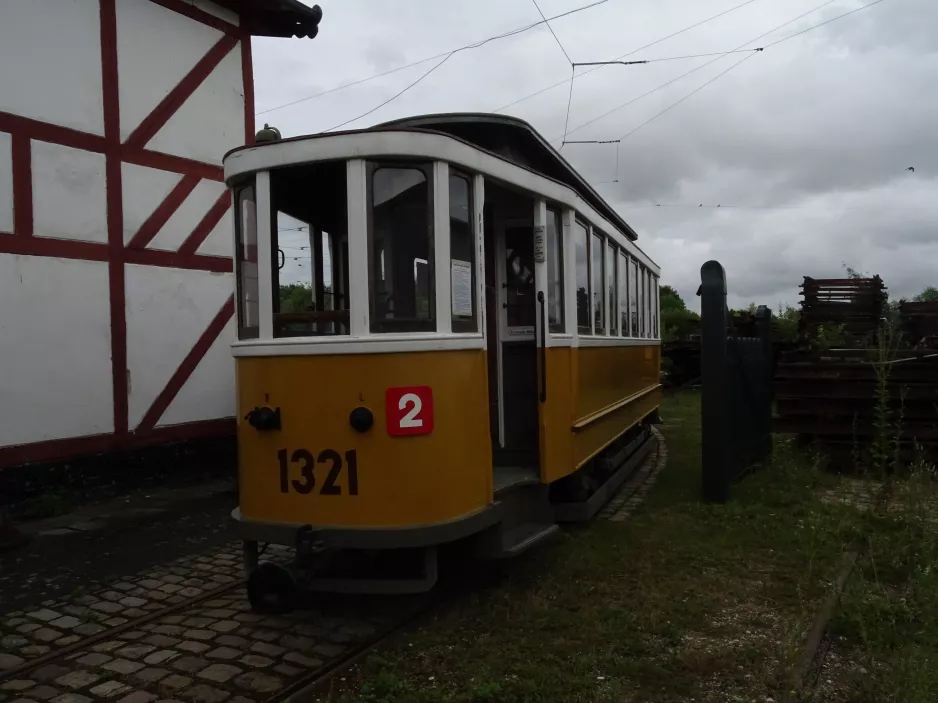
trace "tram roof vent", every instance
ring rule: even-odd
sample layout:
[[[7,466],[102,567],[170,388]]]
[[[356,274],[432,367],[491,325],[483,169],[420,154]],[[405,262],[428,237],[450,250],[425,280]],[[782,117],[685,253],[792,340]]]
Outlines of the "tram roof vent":
[[[280,141],[282,137],[281,133],[277,128],[268,126],[270,124],[265,123],[264,128],[256,133],[255,138],[255,143],[260,144]]]

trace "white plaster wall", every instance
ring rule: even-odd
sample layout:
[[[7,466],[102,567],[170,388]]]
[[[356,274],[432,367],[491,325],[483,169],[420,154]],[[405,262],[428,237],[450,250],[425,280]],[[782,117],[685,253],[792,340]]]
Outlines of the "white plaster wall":
[[[103,106],[100,45],[100,17],[98,0],[3,0],[0,4],[0,45],[4,59],[0,77],[0,110],[97,134],[103,134]],[[120,0],[118,5],[122,5],[128,0]]]
[[[127,138],[140,123],[198,62],[224,36],[220,31],[146,0],[120,0],[117,4],[117,39],[122,140]]]
[[[149,143],[148,148],[158,151],[221,165],[224,154],[230,149],[243,145],[245,141],[244,122],[243,76],[241,68],[241,48],[240,44],[233,49]]]
[[[0,403],[6,410],[0,423],[0,446],[113,432],[113,411],[108,278],[108,266],[104,263],[9,255],[0,255],[0,298],[3,302],[3,311],[0,315],[0,357],[3,361]]]
[[[233,257],[234,247],[234,211],[231,206],[197,251],[200,255],[221,256],[229,258]]]
[[[44,142],[32,141],[32,179],[34,210],[34,231],[37,236],[76,240],[107,242],[105,155]]]
[[[123,236],[125,244],[131,240],[150,216],[183,178],[181,174],[124,163],[122,167],[123,210]]]
[[[129,426],[135,428],[160,392],[233,291],[233,275],[131,265],[126,268],[126,301],[129,385]],[[208,374],[198,374],[204,380],[192,377],[184,388],[187,397],[194,399],[192,405],[175,411],[191,419],[211,419],[234,414],[233,404],[224,413],[219,410],[232,396],[227,391],[221,399],[218,395],[220,379],[226,375],[233,390],[234,381],[232,360],[223,361],[215,357],[211,364],[223,363],[225,367]]]
[[[149,246],[151,248],[176,251],[210,210],[216,201],[226,190],[223,183],[207,180],[202,180],[161,229]]]
[[[235,408],[235,369],[230,347],[236,336],[234,318],[212,346],[202,361],[164,414],[158,425],[169,425],[234,416]]]
[[[10,133],[0,132],[0,233],[13,231],[14,219],[12,173],[12,148]]]

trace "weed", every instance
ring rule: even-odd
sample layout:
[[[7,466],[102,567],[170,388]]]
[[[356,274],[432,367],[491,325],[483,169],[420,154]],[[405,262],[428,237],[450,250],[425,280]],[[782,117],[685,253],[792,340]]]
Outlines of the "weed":
[[[514,563],[493,586],[463,596],[430,626],[410,636],[407,645],[386,652],[382,664],[348,680],[336,701],[382,701],[395,696],[400,703],[497,701],[606,702],[629,700],[763,700],[778,696],[780,674],[797,650],[836,570],[843,545],[854,537],[859,519],[853,509],[820,502],[817,489],[837,481],[819,471],[820,458],[801,453],[790,440],[781,439],[765,468],[742,482],[726,505],[706,505],[700,501],[700,395],[694,391],[668,395],[663,407],[669,462],[643,507],[624,523],[597,521],[584,528],[565,530],[556,542]]]

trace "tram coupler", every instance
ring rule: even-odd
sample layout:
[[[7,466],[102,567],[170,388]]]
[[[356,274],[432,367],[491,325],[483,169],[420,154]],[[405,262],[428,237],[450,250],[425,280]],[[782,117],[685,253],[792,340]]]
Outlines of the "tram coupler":
[[[306,568],[310,566],[317,556],[321,556],[327,549],[319,536],[319,532],[313,529],[312,525],[305,525],[297,530],[295,539],[296,563],[299,568]]]

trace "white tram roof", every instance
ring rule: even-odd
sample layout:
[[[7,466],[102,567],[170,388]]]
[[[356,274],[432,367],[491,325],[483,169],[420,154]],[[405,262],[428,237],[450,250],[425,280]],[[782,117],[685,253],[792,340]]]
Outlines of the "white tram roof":
[[[408,117],[378,124],[370,128],[304,135],[235,148],[225,154],[226,179],[258,169],[244,164],[235,166],[229,158],[247,150],[255,152],[280,145],[337,138],[347,135],[388,132],[404,132],[437,134],[459,141],[568,187],[633,243],[638,239],[637,232],[590,185],[557,150],[552,147],[530,124],[519,118],[491,113],[442,113]]]
[[[633,241],[637,240],[637,233],[622,218],[589,184],[558,151],[527,122],[519,118],[491,113],[441,113],[402,118],[377,125],[372,129],[421,129],[446,133],[573,188],[585,200]]]

